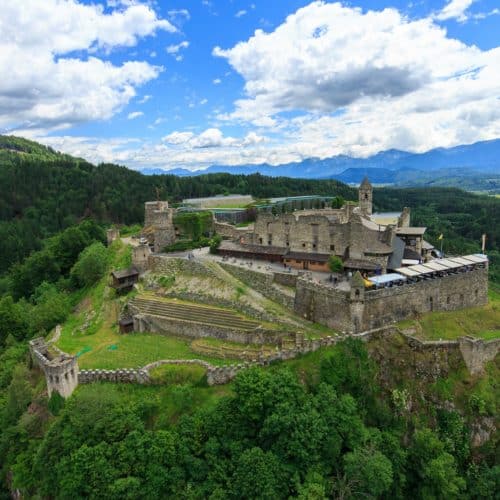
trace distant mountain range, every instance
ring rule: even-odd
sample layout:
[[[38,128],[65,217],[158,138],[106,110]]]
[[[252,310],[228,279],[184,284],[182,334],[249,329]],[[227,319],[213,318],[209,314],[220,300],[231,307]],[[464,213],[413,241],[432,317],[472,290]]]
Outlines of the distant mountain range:
[[[488,179],[492,180],[492,190],[500,187],[500,139],[449,148],[437,148],[421,154],[411,153],[393,149],[379,153],[367,158],[355,158],[344,155],[340,155],[324,159],[311,158],[302,161],[274,166],[267,164],[230,166],[214,165],[206,169],[193,172],[185,169],[179,168],[166,172],[161,169],[142,169],[143,174],[162,174],[166,173],[182,176],[188,176],[212,173],[252,174],[257,172],[269,176],[281,176],[312,179],[331,178],[348,183],[358,183],[367,175],[372,183],[378,184],[417,185],[435,184],[442,185],[454,185],[463,178],[478,179],[483,187],[488,188]]]

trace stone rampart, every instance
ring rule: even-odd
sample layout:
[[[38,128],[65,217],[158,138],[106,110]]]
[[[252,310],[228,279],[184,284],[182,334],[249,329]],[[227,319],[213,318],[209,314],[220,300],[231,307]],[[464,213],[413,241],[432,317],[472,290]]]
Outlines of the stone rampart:
[[[356,299],[347,291],[313,281],[306,276],[298,278],[294,309],[296,313],[312,321],[318,322],[338,330],[349,332],[364,331],[385,326],[392,323],[434,311],[450,311],[487,304],[488,278],[487,269],[475,269],[407,284],[374,290],[363,290],[362,296]]]
[[[352,330],[353,323],[350,308],[351,304],[348,292],[313,281],[307,276],[298,277],[295,298],[294,309],[297,314],[311,321],[325,325],[331,328],[345,332]]]
[[[238,266],[220,262],[221,267],[238,279],[268,298],[292,310],[294,306],[294,299],[293,295],[287,295],[277,287],[273,286],[274,278],[273,274],[268,272],[263,272],[256,270],[251,270]]]
[[[366,291],[365,294],[362,329],[367,329],[379,327],[392,322],[398,321],[434,311],[452,311],[487,304],[488,278],[487,269],[477,269],[471,271],[458,273],[394,287],[370,291]]]

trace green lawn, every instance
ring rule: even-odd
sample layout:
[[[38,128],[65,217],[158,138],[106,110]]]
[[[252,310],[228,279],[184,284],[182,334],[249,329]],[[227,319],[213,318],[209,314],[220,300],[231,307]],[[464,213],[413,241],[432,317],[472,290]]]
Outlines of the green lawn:
[[[418,336],[428,340],[434,340],[445,339],[449,340],[456,339],[465,335],[469,335],[487,340],[494,339],[500,337],[500,294],[494,291],[490,291],[489,296],[489,303],[484,306],[449,312],[435,312],[424,315],[417,320],[400,322],[399,326],[406,329],[410,326],[415,326],[422,331],[417,333]]]

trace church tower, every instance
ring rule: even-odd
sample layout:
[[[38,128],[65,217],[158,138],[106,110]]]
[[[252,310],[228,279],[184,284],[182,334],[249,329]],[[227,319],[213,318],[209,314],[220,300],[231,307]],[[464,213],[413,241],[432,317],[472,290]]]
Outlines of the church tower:
[[[359,187],[359,204],[362,214],[369,216],[372,214],[373,189],[373,188],[366,176]]]

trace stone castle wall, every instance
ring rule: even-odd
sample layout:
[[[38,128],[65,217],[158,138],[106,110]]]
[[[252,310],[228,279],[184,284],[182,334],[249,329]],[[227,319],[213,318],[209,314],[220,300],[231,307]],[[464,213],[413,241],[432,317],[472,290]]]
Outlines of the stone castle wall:
[[[434,311],[452,311],[470,307],[485,305],[488,300],[487,294],[488,288],[488,276],[487,269],[477,269],[469,272],[448,275],[443,277],[420,281],[416,283],[365,292],[365,296],[363,316],[363,323],[360,327],[365,330],[382,326],[392,322],[398,321]]]
[[[488,277],[487,269],[476,269],[470,271],[393,287],[374,290],[365,290],[360,301],[353,300],[348,292],[310,281],[307,277],[298,278],[294,309],[296,313],[312,321],[321,323],[335,329],[348,332],[369,330],[433,311],[450,311],[487,304]]]
[[[185,320],[181,320],[148,314],[140,313],[129,306],[131,312],[134,316],[134,331],[139,332],[150,332],[157,333],[161,335],[176,335],[191,339],[206,338],[212,338],[245,344],[256,344],[260,345],[265,344],[281,344],[282,339],[290,334],[288,332],[262,329],[258,328],[250,331],[240,330],[230,327],[224,327]]]
[[[302,317],[311,321],[319,323],[340,331],[352,331],[351,303],[348,292],[342,291],[313,281],[307,277],[298,277],[294,306],[295,312]]]

